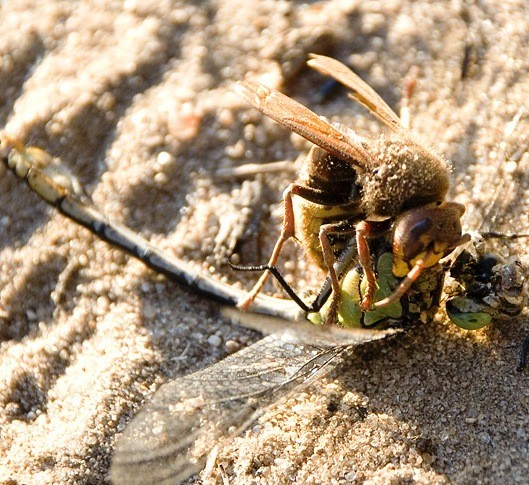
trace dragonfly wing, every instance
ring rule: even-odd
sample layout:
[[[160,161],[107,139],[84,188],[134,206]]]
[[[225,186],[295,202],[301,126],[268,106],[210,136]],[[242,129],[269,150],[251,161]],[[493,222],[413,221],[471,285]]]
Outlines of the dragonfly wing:
[[[346,328],[335,325],[315,325],[305,320],[293,322],[280,317],[268,315],[245,312],[229,307],[223,307],[222,314],[242,326],[253,329],[265,334],[273,334],[278,338],[291,343],[313,345],[323,348],[330,348],[338,346],[348,346],[355,347],[370,342],[383,339],[399,333],[400,329],[387,329],[383,330],[359,328]]]
[[[295,389],[308,384],[332,369],[339,363],[344,352],[354,350],[353,345],[332,345],[320,346],[312,344],[294,343],[290,339],[275,335],[271,335],[210,367],[164,384],[155,394],[151,402],[145,406],[126,429],[117,445],[111,468],[111,478],[115,484],[176,483],[187,478],[200,469],[218,437],[241,433],[271,405],[286,397]]]

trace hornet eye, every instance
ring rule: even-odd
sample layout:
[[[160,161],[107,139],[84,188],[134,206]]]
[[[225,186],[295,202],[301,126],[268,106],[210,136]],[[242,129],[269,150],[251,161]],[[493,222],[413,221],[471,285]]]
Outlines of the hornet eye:
[[[428,233],[433,226],[433,221],[429,218],[424,218],[415,223],[411,228],[406,236],[406,244],[404,245],[406,258],[407,257],[411,259],[421,253],[430,242],[429,238],[425,241],[424,235]]]

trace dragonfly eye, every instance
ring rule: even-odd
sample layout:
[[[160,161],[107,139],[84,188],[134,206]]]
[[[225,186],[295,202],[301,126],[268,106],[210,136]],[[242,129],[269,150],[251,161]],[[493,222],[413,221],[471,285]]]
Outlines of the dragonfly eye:
[[[483,257],[479,262],[478,268],[480,273],[484,279],[486,278],[490,278],[492,271],[495,266],[504,262],[500,256],[493,253],[486,253]]]
[[[486,307],[485,305],[464,296],[459,296],[448,300],[445,305],[447,314],[452,322],[459,327],[468,330],[476,330],[487,326],[492,320],[491,314],[485,311]]]

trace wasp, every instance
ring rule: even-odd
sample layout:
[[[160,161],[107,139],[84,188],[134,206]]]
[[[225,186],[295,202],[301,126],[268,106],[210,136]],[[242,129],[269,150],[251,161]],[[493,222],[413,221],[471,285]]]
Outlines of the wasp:
[[[360,307],[363,312],[389,305],[401,298],[426,268],[432,267],[456,248],[470,241],[470,235],[462,233],[461,218],[465,210],[463,205],[445,200],[450,185],[448,162],[420,141],[376,92],[340,61],[313,53],[307,65],[323,74],[331,77],[349,89],[351,97],[365,107],[388,128],[389,133],[370,139],[360,136],[347,126],[331,124],[291,98],[250,80],[238,82],[235,89],[261,112],[313,143],[301,169],[298,180],[288,186],[283,195],[284,218],[281,232],[266,266],[275,267],[285,241],[296,238],[306,252],[330,277],[332,290],[328,321],[333,324],[336,320],[340,298],[340,277],[333,265],[345,242],[355,239],[358,258],[367,282],[367,289],[363,295]],[[392,246],[392,274],[402,280],[392,294],[375,302],[377,280],[368,244],[368,240],[389,233]],[[263,287],[270,273],[266,271],[245,298],[238,303],[240,308],[247,309]]]

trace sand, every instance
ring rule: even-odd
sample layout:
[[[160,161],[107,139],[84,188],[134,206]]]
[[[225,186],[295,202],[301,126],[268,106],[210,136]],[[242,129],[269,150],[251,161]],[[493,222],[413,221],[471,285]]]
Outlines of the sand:
[[[279,231],[280,195],[293,177],[291,173],[267,175],[254,182],[223,181],[214,176],[217,168],[294,158],[309,145],[265,119],[230,91],[231,84],[247,74],[366,134],[378,132],[381,127],[339,90],[321,102],[322,78],[304,67],[309,52],[324,53],[348,63],[398,110],[403,78],[417,68],[418,85],[411,105],[413,130],[453,162],[451,197],[468,206],[465,228],[528,233],[528,113],[514,127],[510,123],[529,100],[527,5],[523,0],[506,2],[367,1],[279,2],[270,0],[181,2],[35,1],[2,2],[0,20],[0,125],[9,132],[60,157],[105,214],[130,226],[154,243],[230,284],[248,288],[253,277],[232,272],[222,263],[238,241],[245,262],[264,261]],[[0,360],[0,483],[106,483],[115,438],[162,382],[207,366],[259,338],[258,334],[232,324],[220,315],[218,306],[165,280],[55,212],[2,167],[0,171]],[[522,339],[527,332],[526,315],[473,333],[455,329],[444,316],[391,342],[374,345],[323,380],[274,408],[248,434],[227,441],[203,479],[208,484],[226,478],[232,483],[526,483],[529,472],[529,374],[515,372]],[[315,273],[292,247],[286,271],[301,289]],[[501,241],[495,246],[504,256],[529,264],[525,241]],[[243,229],[261,226],[260,235],[233,233],[233,219],[244,209]]]

